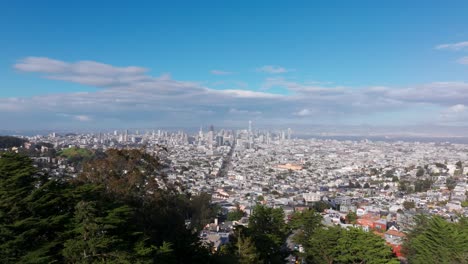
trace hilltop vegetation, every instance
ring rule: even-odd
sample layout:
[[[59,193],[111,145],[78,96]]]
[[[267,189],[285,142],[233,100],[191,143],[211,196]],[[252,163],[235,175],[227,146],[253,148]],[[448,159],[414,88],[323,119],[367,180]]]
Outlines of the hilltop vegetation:
[[[82,175],[71,181],[54,180],[43,174],[37,172],[29,158],[13,153],[2,154],[0,161],[0,263],[7,263],[198,263],[210,263],[209,251],[201,246],[195,233],[185,227],[185,215],[204,215],[211,217],[210,206],[207,201],[205,212],[195,212],[190,197],[165,182],[164,178],[158,175],[160,164],[156,158],[138,151],[108,151],[105,158],[87,164]],[[199,221],[204,224],[205,219]]]
[[[0,149],[16,147],[21,147],[28,140],[24,139],[11,136],[0,136]]]
[[[69,147],[71,148],[65,148],[58,152],[57,155],[74,161],[88,160],[89,159],[93,156],[93,152],[91,150],[83,148],[73,147]]]
[[[197,233],[217,215],[219,209],[210,203],[211,195],[204,193],[194,196],[185,193],[183,187],[169,182],[164,172],[165,164],[156,157],[137,149],[127,150],[112,149],[91,158],[89,153],[74,148],[60,155],[88,157],[83,163],[82,170],[75,178],[63,178],[51,177],[35,168],[28,157],[14,153],[2,153],[0,157],[0,263],[208,263],[285,263],[285,258],[292,253],[304,258],[309,263],[399,263],[383,239],[372,233],[355,228],[326,227],[322,225],[322,216],[312,209],[294,213],[290,222],[286,224],[283,209],[259,205],[254,207],[247,226],[237,226],[230,238],[230,243],[221,247],[218,252],[211,252],[210,247],[201,244]],[[416,225],[409,234],[404,247],[410,263],[468,263],[468,228],[467,219],[462,217],[458,223],[452,223],[438,217],[422,217],[416,218]],[[303,246],[304,252],[292,252],[286,247],[288,236],[294,244]],[[238,219],[245,214],[238,208],[232,218]]]

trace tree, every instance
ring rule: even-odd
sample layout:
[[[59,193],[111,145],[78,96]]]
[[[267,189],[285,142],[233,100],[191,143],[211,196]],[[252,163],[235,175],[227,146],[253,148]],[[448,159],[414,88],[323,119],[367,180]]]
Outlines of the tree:
[[[236,209],[234,211],[228,212],[227,219],[229,221],[237,221],[241,219],[244,215],[244,213],[240,208],[239,204],[236,204]]]
[[[415,224],[412,229],[408,234],[407,239],[404,244],[404,250],[410,263],[426,263],[430,264],[435,263],[468,263],[468,235],[468,222],[467,218],[461,218],[458,223],[451,223],[438,216],[431,217],[420,215],[415,218]]]
[[[416,173],[416,176],[419,177],[423,176],[425,172],[423,168],[421,167],[419,167]]]
[[[199,231],[215,217],[216,217],[216,213],[215,208],[211,203],[211,196],[207,193],[203,192],[198,195],[192,197],[190,203],[191,225],[195,230]]]
[[[414,191],[417,192],[425,192],[430,189],[433,183],[433,181],[429,179],[425,179],[421,180],[416,180],[414,184]]]
[[[20,154],[10,153],[2,153],[0,157],[0,263],[11,263],[50,262],[61,259],[60,253],[62,241],[60,240],[65,230],[65,225],[70,218],[69,197],[65,195],[71,191],[67,185],[60,182],[49,180],[47,176],[37,172],[29,158]]]
[[[415,208],[415,202],[413,201],[404,201],[403,203],[403,207],[407,210],[409,210]]]
[[[74,219],[75,225],[73,232],[73,238],[65,241],[63,253],[67,262],[74,263],[86,263],[107,262],[120,263],[129,262],[130,257],[125,251],[128,242],[121,239],[114,233],[118,232],[118,228],[124,228],[130,214],[130,209],[125,206],[114,208],[109,211],[98,210],[96,202],[92,202],[80,201],[76,206]]]
[[[400,262],[394,256],[389,246],[387,246],[384,240],[372,233],[366,232],[358,228],[343,229],[339,227],[328,227],[319,229],[309,240],[305,247],[307,261],[311,263],[389,263],[396,264]]]
[[[369,187],[370,189],[370,186],[368,182],[366,182],[363,187],[364,188],[368,189]]]
[[[0,136],[0,149],[16,147],[21,147],[28,140],[24,139],[10,136]]]
[[[177,192],[175,188],[165,184],[158,165],[152,157],[130,151],[107,151],[105,157],[86,162],[84,173],[75,180],[64,178],[56,179],[37,171],[29,158],[13,153],[2,153],[0,157],[0,263],[100,263],[104,262],[121,263],[207,263],[211,260],[208,250],[200,244],[197,234],[186,228],[185,219],[194,211],[186,194]],[[199,199],[202,208],[210,207],[206,199]]]
[[[258,264],[263,263],[260,259],[260,255],[250,237],[244,237],[240,236],[236,244],[237,245],[237,249],[238,263],[241,264]]]
[[[247,264],[252,263],[256,264],[265,263],[260,259],[260,255],[252,239],[252,237],[248,236],[248,230],[245,226],[238,225],[233,228],[234,232],[230,237],[230,243],[222,246],[215,256],[214,263],[218,263],[223,264],[227,263],[232,264]]]
[[[357,220],[357,214],[355,212],[351,212],[351,210],[346,216],[346,221],[351,224],[355,224]]]
[[[327,202],[323,201],[318,201],[313,204],[313,209],[317,212],[323,212],[325,210],[330,208],[330,206]]]
[[[283,263],[284,258],[287,256],[287,252],[282,251],[282,247],[285,243],[287,235],[287,226],[284,221],[284,211],[280,208],[272,208],[260,205],[256,205],[249,220],[249,224],[248,233],[259,252],[261,258],[267,263]]]
[[[456,187],[457,183],[457,181],[452,177],[450,177],[446,179],[446,187],[451,191]]]
[[[305,244],[315,232],[318,229],[322,227],[322,216],[313,210],[305,210],[301,212],[296,212],[293,214],[289,223],[289,227],[293,230],[297,230],[292,240],[298,244]]]

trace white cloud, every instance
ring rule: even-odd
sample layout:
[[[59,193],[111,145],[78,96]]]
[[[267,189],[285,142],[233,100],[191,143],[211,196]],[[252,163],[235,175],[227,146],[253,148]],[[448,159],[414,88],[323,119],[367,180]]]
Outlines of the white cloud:
[[[228,113],[238,115],[260,115],[263,114],[259,111],[256,111],[242,110],[234,108],[230,108],[228,112]]]
[[[120,74],[128,74],[133,75],[146,73],[147,69],[140,67],[131,66],[127,67],[116,67],[111,65],[90,61],[80,61],[73,63],[69,63],[44,57],[26,57],[14,65],[15,68],[19,70],[29,72],[52,73],[59,73],[89,75],[87,74],[96,75],[105,75],[110,76]]]
[[[435,47],[437,49],[443,49],[454,50],[456,51],[468,48],[468,41],[463,41],[465,42],[452,43],[446,44],[442,44]]]
[[[312,112],[308,109],[303,109],[299,111],[294,113],[294,115],[301,116],[301,117],[306,116],[312,115],[311,114]]]
[[[449,107],[449,112],[458,113],[466,111],[468,109],[465,105],[461,104],[459,104]]]
[[[218,70],[211,70],[210,73],[214,75],[229,75],[233,74],[233,72]]]
[[[466,57],[463,57],[458,60],[456,61],[461,64],[468,65],[468,56],[464,56]]]
[[[462,125],[467,123],[468,121],[468,107],[463,104],[458,104],[449,107],[440,112],[439,119],[441,123],[441,124],[450,125]]]
[[[90,116],[84,115],[75,115],[74,118],[75,120],[83,122],[90,121],[92,120]]]
[[[205,123],[209,116],[211,122],[225,125],[243,123],[247,115],[255,115],[256,122],[286,122],[290,123],[335,122],[340,119],[347,120],[351,119],[356,120],[378,114],[398,111],[403,112],[407,109],[418,109],[420,105],[440,107],[454,111],[463,109],[468,101],[468,82],[437,82],[408,87],[385,87],[381,86],[353,88],[314,82],[298,82],[283,78],[268,78],[263,85],[264,91],[231,89],[219,90],[206,87],[198,83],[174,80],[167,73],[155,78],[145,73],[146,69],[138,67],[117,67],[95,62],[85,62],[92,67],[101,68],[92,74],[90,69],[70,70],[71,65],[78,64],[43,58],[38,59],[26,59],[14,66],[18,69],[46,74],[45,78],[55,79],[99,87],[98,91],[90,92],[53,94],[21,98],[0,98],[0,110],[9,114],[0,116],[0,122],[9,123],[12,127],[25,125],[38,120],[42,121],[36,126],[48,127],[51,123],[56,122],[57,113],[63,113],[60,125],[76,126],[78,120],[81,125],[97,126],[135,126],[139,124],[147,125],[196,126]],[[277,86],[282,87],[290,92],[285,95],[269,93],[267,89]]]
[[[277,74],[289,72],[294,70],[288,69],[287,69],[283,67],[272,65],[266,65],[261,67],[260,67],[256,69],[256,71],[261,72],[272,74]]]
[[[123,67],[117,67],[110,65],[92,61],[80,61],[72,63],[51,59],[44,57],[27,57],[15,63],[14,68],[20,71],[29,72],[34,72],[48,74],[44,76],[45,78],[59,80],[75,82],[87,85],[99,86],[109,86],[126,84],[138,81],[142,82],[151,80],[152,79],[144,75],[148,70],[144,68],[135,66]]]

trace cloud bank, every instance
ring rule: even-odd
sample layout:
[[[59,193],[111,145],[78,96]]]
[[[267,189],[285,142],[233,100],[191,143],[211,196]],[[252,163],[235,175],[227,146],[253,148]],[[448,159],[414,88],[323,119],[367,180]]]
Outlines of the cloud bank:
[[[468,82],[436,82],[407,87],[388,87],[384,86],[364,87],[348,87],[316,82],[299,82],[282,77],[266,78],[263,84],[257,89],[230,89],[220,90],[204,86],[199,83],[175,80],[166,74],[155,77],[148,74],[148,69],[135,66],[122,67],[91,61],[68,62],[42,57],[26,57],[13,66],[17,71],[38,73],[43,78],[81,84],[100,88],[94,92],[68,92],[21,98],[0,98],[0,122],[11,123],[11,127],[22,128],[38,127],[43,128],[87,126],[98,127],[117,127],[198,126],[202,124],[212,123],[222,126],[245,126],[247,120],[252,120],[257,124],[274,124],[280,126],[284,124],[357,124],[376,121],[382,124],[392,124],[395,120],[387,121],[379,116],[391,113],[405,115],[405,111],[420,111],[425,108],[435,109],[439,114],[430,113],[418,116],[417,121],[433,124],[468,124],[468,117],[465,113],[468,100]],[[282,94],[268,92],[274,87],[280,87],[289,92]],[[279,73],[288,71],[280,67],[267,68],[272,73]],[[415,120],[402,118],[401,122],[414,123]]]

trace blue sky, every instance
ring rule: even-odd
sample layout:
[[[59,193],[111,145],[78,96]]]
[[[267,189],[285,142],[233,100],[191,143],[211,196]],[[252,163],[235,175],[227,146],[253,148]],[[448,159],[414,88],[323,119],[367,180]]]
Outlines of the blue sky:
[[[462,1],[351,1],[116,1],[101,1],[0,1],[0,105],[1,121],[9,121],[10,127],[26,129],[30,126],[45,128],[152,126],[192,126],[200,124],[238,125],[252,119],[258,124],[300,125],[315,124],[357,125],[362,124],[391,125],[468,125],[468,2]],[[103,77],[112,78],[119,82],[103,82]],[[142,70],[124,70],[131,66]],[[49,68],[59,63],[61,68]]]

